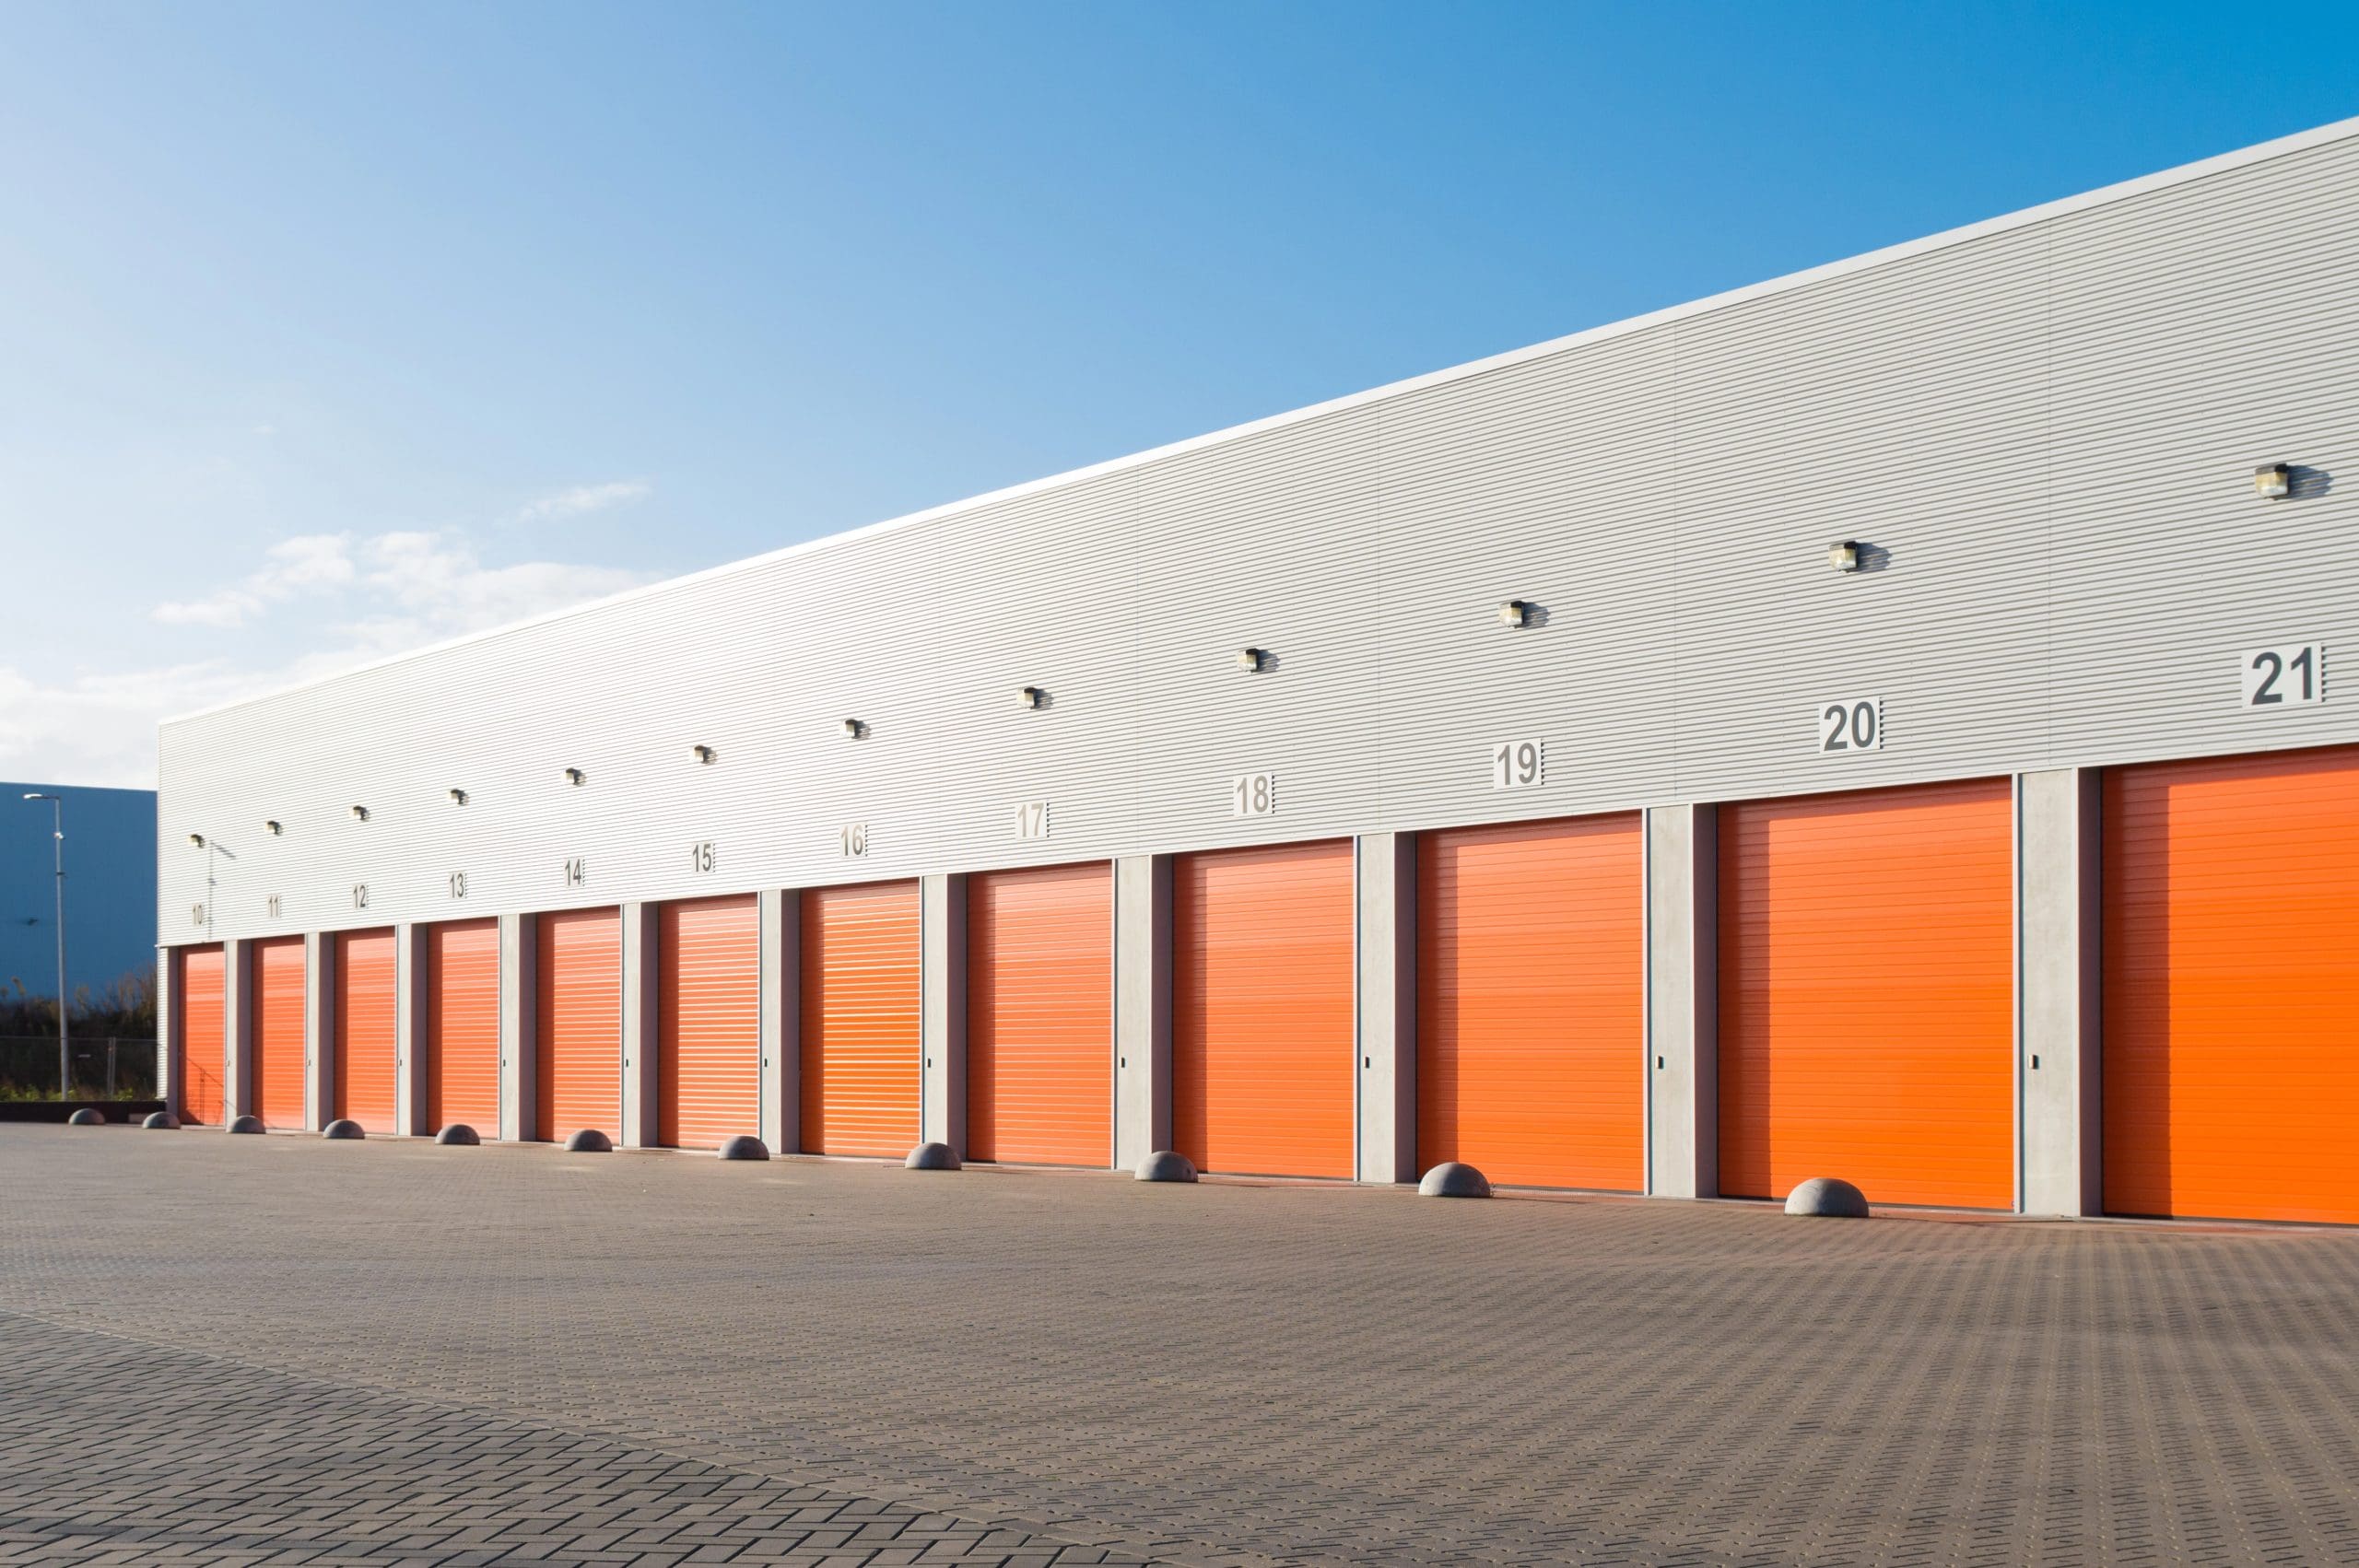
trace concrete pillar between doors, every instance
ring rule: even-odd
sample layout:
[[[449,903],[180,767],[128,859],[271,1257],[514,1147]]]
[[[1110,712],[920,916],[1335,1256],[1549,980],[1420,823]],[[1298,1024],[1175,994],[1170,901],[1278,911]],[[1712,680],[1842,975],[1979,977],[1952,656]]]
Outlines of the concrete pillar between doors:
[[[1707,1198],[1718,1196],[1717,977],[1717,817],[1711,803],[1692,803],[1648,809],[1645,814],[1646,855],[1648,1192],[1661,1197]]]
[[[1172,1140],[1171,1006],[1172,965],[1172,861],[1169,856],[1141,855],[1120,858],[1115,863],[1115,1166],[1133,1170],[1151,1153],[1170,1147]]]
[[[2018,1126],[2022,1207],[2026,1213],[2060,1216],[2102,1213],[2101,858],[2099,775],[2095,769],[2060,769],[2022,774],[2017,778],[2017,970],[2022,1021],[2016,1078],[2021,1089]]]
[[[335,1090],[334,1079],[335,976],[336,943],[334,934],[316,931],[305,933],[305,1130],[318,1131],[334,1117]]]
[[[174,948],[157,947],[156,989],[157,1045],[156,1073],[157,1096],[164,1103],[164,1108],[177,1118],[182,1114],[183,1089],[182,1069],[185,1055],[185,1028],[180,1007],[182,989],[176,968]]]
[[[224,1126],[242,1115],[255,1114],[252,1091],[251,1024],[251,978],[248,973],[250,944],[244,940],[232,938],[222,941],[224,984]]]
[[[403,922],[395,926],[395,1059],[393,1130],[399,1136],[417,1136],[426,1131],[428,1056],[426,1028],[428,1012],[426,926]]]
[[[1357,1180],[1377,1183],[1412,1183],[1418,1180],[1416,1124],[1417,912],[1416,842],[1413,833],[1363,835],[1355,840],[1356,919],[1356,1084]]]
[[[534,1094],[536,1080],[536,932],[534,918],[527,913],[499,916],[499,1138],[508,1141],[532,1141],[538,1136]]]
[[[966,1029],[967,1014],[967,878],[960,874],[934,874],[921,878],[921,1096],[919,1141],[945,1142],[961,1160],[965,1159],[967,1138]]]
[[[650,1148],[659,1144],[658,1098],[660,1092],[659,1063],[660,905],[634,901],[620,907],[621,956],[620,1096],[614,1141],[622,1148]]]
[[[775,1154],[800,1152],[800,894],[791,890],[768,890],[757,895],[760,951],[760,1072],[758,1135]]]

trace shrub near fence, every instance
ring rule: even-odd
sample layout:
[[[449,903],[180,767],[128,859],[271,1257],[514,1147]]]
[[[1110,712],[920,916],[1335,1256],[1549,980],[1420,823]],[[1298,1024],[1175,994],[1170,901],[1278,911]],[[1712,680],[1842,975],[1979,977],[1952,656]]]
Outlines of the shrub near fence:
[[[69,1041],[72,1099],[142,1100],[157,1098],[157,1042],[152,1038],[73,1036]],[[58,1049],[55,1036],[45,1037],[0,1036],[0,1100],[58,1099]]]

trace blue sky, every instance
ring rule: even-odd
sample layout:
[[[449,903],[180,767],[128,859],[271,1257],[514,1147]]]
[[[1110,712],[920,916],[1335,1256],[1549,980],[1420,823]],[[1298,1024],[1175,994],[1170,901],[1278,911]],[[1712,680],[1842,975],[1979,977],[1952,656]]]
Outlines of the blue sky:
[[[2036,6],[1288,4],[904,6],[133,4],[18,0],[0,7],[0,579],[10,613],[0,653],[0,775],[93,784],[152,783],[156,719],[483,626],[1460,362],[2359,113],[2359,7],[2141,4]]]

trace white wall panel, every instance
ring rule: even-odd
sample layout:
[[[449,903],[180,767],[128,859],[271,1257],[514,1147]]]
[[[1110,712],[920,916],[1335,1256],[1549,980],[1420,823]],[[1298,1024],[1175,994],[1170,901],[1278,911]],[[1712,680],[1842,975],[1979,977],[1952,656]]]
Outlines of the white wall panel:
[[[2238,708],[2237,654],[2265,643],[2323,638],[2334,670],[2359,652],[2359,123],[1813,273],[699,576],[162,727],[160,940],[201,941],[207,858],[189,832],[219,841],[211,935],[244,937],[1764,795],[2359,739],[2359,674],[2330,683],[2339,700],[2258,718]],[[1867,756],[1816,755],[1813,703],[1864,695],[1884,699],[1887,744]],[[1548,745],[1544,788],[1495,792],[1487,747],[1532,738]],[[1277,815],[1231,817],[1230,776],[1277,773]],[[2257,500],[2249,471],[2274,459],[2301,465],[2296,499]],[[1841,537],[1870,545],[1870,570],[1834,574],[1823,548]],[[1047,801],[1050,837],[1017,838],[1014,810]],[[1543,623],[1510,630],[1495,614],[1508,597],[1541,605]],[[847,860],[839,832],[865,825],[870,854]],[[1275,655],[1260,675],[1235,666],[1246,645]]]

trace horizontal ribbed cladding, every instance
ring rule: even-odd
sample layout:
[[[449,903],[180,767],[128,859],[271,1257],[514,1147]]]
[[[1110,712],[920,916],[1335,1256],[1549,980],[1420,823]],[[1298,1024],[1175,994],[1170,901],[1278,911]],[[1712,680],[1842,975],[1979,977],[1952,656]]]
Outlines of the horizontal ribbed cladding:
[[[943,829],[937,870],[977,870],[1104,857],[1133,840],[1135,759],[1133,644],[1140,614],[1130,557],[1135,476],[1121,474],[945,519],[931,532],[942,568],[937,592],[923,612],[942,627],[943,644],[926,696],[944,705],[948,743],[933,766],[927,801]],[[1045,837],[1023,837],[1015,813],[1027,802],[1046,804]],[[1021,693],[1029,685],[1043,694],[1039,708],[1025,708]]]
[[[2055,340],[2052,432],[2055,483],[2053,710],[2057,760],[2082,763],[2236,753],[2359,739],[2359,142],[2342,141],[2077,215],[2056,225],[2052,292]],[[2243,708],[2239,658],[2248,649],[2311,640],[2328,644],[2330,702],[2259,713]],[[2270,501],[2253,493],[2252,469],[2276,460],[2297,465],[2295,497]]]
[[[1137,740],[1133,759],[1139,842],[1161,851],[1282,841],[1356,831],[1379,815],[1375,746],[1378,642],[1374,537],[1381,525],[1380,406],[1368,405],[1177,457],[1139,472],[1133,538]],[[1265,772],[1276,775],[1278,809],[1270,815],[1231,815],[1230,779]],[[1248,647],[1268,651],[1268,668],[1250,673],[1238,661]]]
[[[1675,489],[1676,794],[1725,800],[1837,790],[1942,776],[2044,754],[2045,235],[2034,228],[1993,236],[1678,323]],[[1883,750],[1821,755],[1815,719],[1822,704],[1880,696],[1887,728]],[[1825,547],[1841,539],[1867,546],[1864,570],[1831,570]]]
[[[1379,540],[1382,825],[1407,828],[1570,813],[1668,796],[1672,789],[1672,332],[1666,327],[1412,394],[1385,408],[1383,463],[1385,521]],[[1546,746],[1540,783],[1519,789],[1493,789],[1490,748],[1528,740]],[[1498,607],[1512,599],[1536,607],[1527,626],[1503,625]]]

